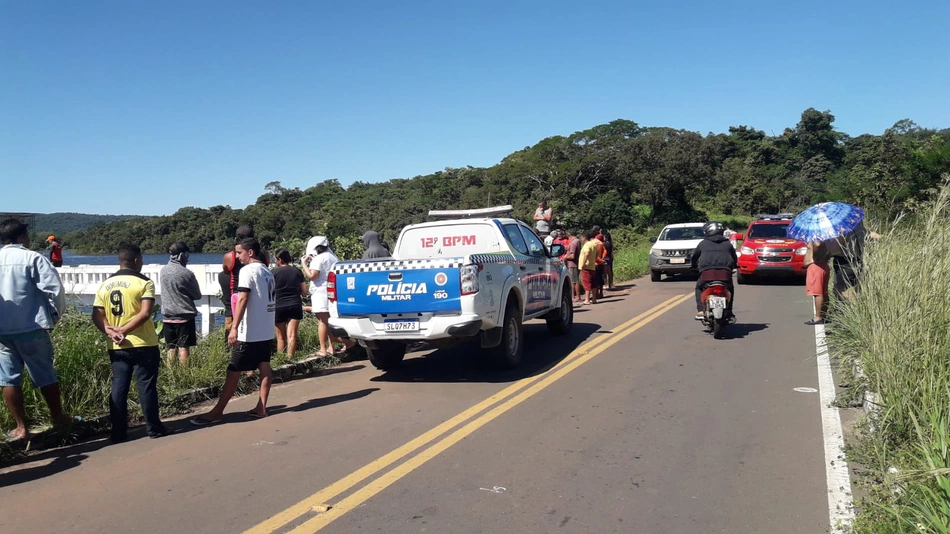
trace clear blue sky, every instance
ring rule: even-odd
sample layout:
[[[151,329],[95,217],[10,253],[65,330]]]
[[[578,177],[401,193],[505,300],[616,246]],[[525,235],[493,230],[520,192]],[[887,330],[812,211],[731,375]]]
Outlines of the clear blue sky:
[[[168,214],[185,205],[245,207],[273,180],[303,188],[333,177],[345,184],[425,174],[448,167],[492,165],[508,154],[552,135],[564,135],[618,118],[631,119],[645,126],[670,126],[708,133],[744,123],[776,134],[795,124],[804,108],[831,109],[838,129],[851,134],[880,133],[899,119],[910,118],[927,127],[950,127],[950,2],[820,1],[618,1],[614,3],[494,1],[469,2],[181,1],[6,1],[0,6],[0,211]]]

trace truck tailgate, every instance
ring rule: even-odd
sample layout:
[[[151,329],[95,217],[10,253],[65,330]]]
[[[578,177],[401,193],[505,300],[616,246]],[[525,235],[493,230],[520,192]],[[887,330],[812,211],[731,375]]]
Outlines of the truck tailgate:
[[[340,262],[333,268],[336,274],[337,312],[339,316],[364,316],[374,314],[461,312],[460,268],[462,264],[462,258],[449,259],[417,260],[393,260],[373,262]]]

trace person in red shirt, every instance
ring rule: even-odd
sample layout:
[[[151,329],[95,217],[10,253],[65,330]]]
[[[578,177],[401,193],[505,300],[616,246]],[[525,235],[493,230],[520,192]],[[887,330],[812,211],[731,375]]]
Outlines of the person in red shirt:
[[[54,267],[60,267],[63,265],[62,246],[53,234],[47,238],[48,248],[50,251],[50,260]]]
[[[237,255],[233,249],[223,255],[222,263],[223,271],[229,275],[230,280],[228,291],[230,302],[225,304],[225,330],[229,331],[231,327],[233,319],[232,314],[238,296],[236,291],[239,272],[242,264],[237,260]],[[235,243],[238,243],[243,240],[249,238],[254,238],[255,234],[253,228],[247,225],[242,225],[236,230]],[[266,250],[262,250],[260,260],[265,266],[269,265],[269,255]]]
[[[556,235],[553,243],[562,245],[565,250],[565,255],[568,246],[570,242],[565,231],[563,230],[555,230]],[[561,258],[562,262],[564,254]]]

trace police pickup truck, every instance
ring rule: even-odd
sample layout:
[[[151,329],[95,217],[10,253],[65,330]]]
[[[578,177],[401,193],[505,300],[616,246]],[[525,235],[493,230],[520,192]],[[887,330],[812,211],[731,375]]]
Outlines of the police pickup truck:
[[[441,347],[466,338],[477,338],[495,362],[505,367],[516,367],[521,361],[523,349],[523,321],[543,317],[551,333],[561,335],[569,333],[573,324],[572,283],[567,266],[557,258],[564,253],[563,246],[554,244],[549,252],[529,226],[515,219],[500,217],[513,211],[511,205],[487,209],[429,211],[429,218],[435,221],[407,226],[400,234],[391,259],[338,262],[328,275],[329,323],[333,335],[357,340],[366,347],[370,362],[379,369],[391,369],[401,364],[409,344],[422,341]]]

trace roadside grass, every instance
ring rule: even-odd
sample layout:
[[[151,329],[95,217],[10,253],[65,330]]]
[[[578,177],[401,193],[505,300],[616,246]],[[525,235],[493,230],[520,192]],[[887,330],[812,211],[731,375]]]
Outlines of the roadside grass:
[[[89,315],[69,308],[51,335],[54,348],[54,365],[58,376],[65,412],[88,419],[108,413],[108,399],[111,388],[111,368],[104,336],[92,325]],[[194,390],[223,384],[230,358],[224,329],[217,329],[205,338],[199,339],[197,346],[192,348],[187,366],[175,364],[170,368],[162,366],[159,377],[159,398],[163,415],[179,414],[195,401],[183,400],[183,395]],[[33,387],[25,373],[23,384],[27,416],[30,420],[31,430],[35,432],[49,425],[49,413],[39,390]],[[294,360],[304,360],[319,349],[317,334],[317,321],[310,316],[301,322],[298,334],[298,350]],[[0,413],[0,427],[4,432],[14,428],[15,424],[9,410],[3,409]],[[129,397],[130,414],[140,418],[136,387],[132,385]],[[249,392],[257,387],[256,379],[242,379],[239,392]],[[274,353],[271,366],[277,367],[290,362],[285,353]],[[325,367],[338,363],[334,358],[326,358]],[[164,344],[161,348],[165,357]]]
[[[646,245],[641,244],[631,247],[620,248],[615,252],[613,268],[614,274],[614,280],[618,282],[627,281],[634,279],[649,273],[649,253],[650,247],[648,242]]]
[[[860,533],[929,533],[950,534],[950,282],[950,184],[946,185],[927,208],[911,220],[895,223],[879,242],[867,244],[860,290],[848,301],[835,304],[830,314],[829,345],[845,366],[858,361],[866,376],[866,386],[881,407],[857,435],[857,442],[849,448],[849,456],[867,469],[857,481],[868,492],[860,504],[854,530]]]

